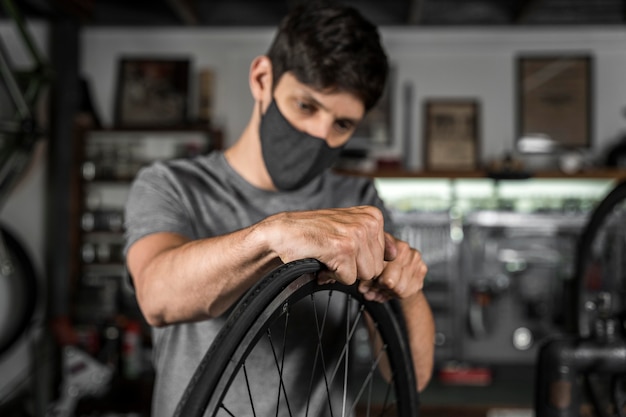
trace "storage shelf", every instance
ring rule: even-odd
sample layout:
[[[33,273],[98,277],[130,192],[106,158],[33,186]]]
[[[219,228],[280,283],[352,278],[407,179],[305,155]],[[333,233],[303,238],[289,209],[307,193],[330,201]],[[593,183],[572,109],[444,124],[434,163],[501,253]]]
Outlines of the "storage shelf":
[[[149,328],[140,312],[121,253],[124,242],[124,207],[132,181],[140,168],[159,160],[166,160],[181,157],[189,157],[221,147],[221,138],[212,136],[207,126],[189,126],[152,129],[146,127],[127,129],[92,129],[77,122],[73,144],[75,157],[72,161],[72,194],[71,209],[72,217],[70,235],[72,258],[70,268],[70,320],[75,329],[88,328],[91,336],[100,340],[107,340],[108,335],[116,335],[109,345],[104,344],[93,347],[93,356],[114,358],[115,379],[125,386],[124,391],[143,393],[133,395],[133,400],[127,404],[127,411],[149,416],[150,401],[153,379],[149,366],[143,369],[143,379],[126,380],[124,363],[126,351],[122,349],[124,337],[129,331],[129,323],[139,324],[143,338],[137,349],[144,358],[150,352]],[[90,337],[79,339],[87,351]],[[108,395],[109,399],[119,394],[114,388]],[[121,404],[122,400],[115,398],[114,403]]]
[[[587,170],[572,174],[566,174],[559,170],[547,171],[539,171],[531,173],[517,172],[506,173],[502,172],[491,172],[483,170],[467,171],[417,171],[398,169],[382,169],[369,172],[359,171],[336,170],[338,172],[352,175],[365,176],[375,178],[441,178],[454,179],[477,178],[493,178],[497,176],[515,178],[550,179],[609,179],[622,180],[626,179],[626,169],[610,169],[599,169]]]

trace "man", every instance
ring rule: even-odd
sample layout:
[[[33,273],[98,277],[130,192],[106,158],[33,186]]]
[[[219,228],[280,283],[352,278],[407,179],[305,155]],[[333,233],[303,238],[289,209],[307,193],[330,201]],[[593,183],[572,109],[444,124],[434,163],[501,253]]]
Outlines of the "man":
[[[370,179],[336,175],[328,170],[360,121],[381,95],[387,76],[387,58],[381,46],[377,29],[352,8],[336,6],[318,7],[312,6],[295,9],[283,21],[268,53],[253,60],[248,78],[254,103],[249,123],[237,141],[224,152],[218,151],[193,159],[158,163],[142,171],[134,183],[126,208],[127,260],[141,310],[154,329],[155,364],[157,375],[153,405],[155,416],[171,415],[195,368],[222,324],[219,319],[247,289],[278,265],[302,258],[317,258],[328,268],[318,277],[321,283],[335,280],[347,284],[357,282],[366,299],[380,301],[398,297],[406,319],[419,388],[424,389],[432,373],[434,326],[429,306],[421,290],[427,269],[418,251],[388,234],[392,223]]]

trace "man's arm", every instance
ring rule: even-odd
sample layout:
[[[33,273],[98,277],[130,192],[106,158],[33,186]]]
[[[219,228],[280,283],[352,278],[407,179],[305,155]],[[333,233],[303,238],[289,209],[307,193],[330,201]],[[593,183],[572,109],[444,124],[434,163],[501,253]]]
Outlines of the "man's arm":
[[[152,234],[140,239],[130,247],[127,256],[127,265],[133,280],[138,303],[148,323],[153,326],[160,326],[185,321],[196,321],[219,315],[248,287],[265,272],[271,270],[276,261],[269,250],[263,248],[261,240],[253,228],[249,228],[224,236],[208,239],[193,241],[179,234],[163,232]]]
[[[422,291],[414,295],[412,299],[406,299],[402,300],[402,305],[408,332],[418,387],[418,391],[425,389],[431,378],[434,362],[434,334],[435,328],[431,310],[429,305]]]
[[[379,209],[369,206],[351,208],[279,213],[249,227],[226,235],[193,241],[174,233],[155,233],[139,239],[127,251],[127,264],[134,282],[138,301],[144,315],[151,325],[160,326],[177,322],[200,320],[221,315],[249,288],[266,273],[280,264],[303,258],[316,258],[325,264],[332,278],[349,285],[358,280],[369,281],[380,275],[384,267],[385,248],[384,219]]]

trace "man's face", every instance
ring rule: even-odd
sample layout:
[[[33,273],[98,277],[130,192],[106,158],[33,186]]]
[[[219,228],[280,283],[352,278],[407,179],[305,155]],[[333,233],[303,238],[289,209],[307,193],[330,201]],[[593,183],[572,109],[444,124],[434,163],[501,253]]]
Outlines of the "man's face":
[[[364,106],[361,100],[349,93],[336,91],[328,92],[321,92],[299,82],[293,74],[286,72],[280,79],[274,90],[274,98],[279,109],[286,119],[296,128],[313,136],[325,139],[328,145],[332,147],[342,146],[349,140],[357,125],[364,116]]]

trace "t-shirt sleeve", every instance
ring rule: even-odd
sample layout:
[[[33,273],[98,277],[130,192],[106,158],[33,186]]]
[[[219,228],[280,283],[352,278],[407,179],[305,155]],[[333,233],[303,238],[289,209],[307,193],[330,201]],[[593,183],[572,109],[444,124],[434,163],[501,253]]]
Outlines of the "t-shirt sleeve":
[[[142,169],[133,181],[125,207],[125,241],[124,254],[139,239],[153,233],[162,232],[171,232],[180,234],[191,238],[193,234],[191,224],[188,220],[189,215],[183,204],[184,197],[179,184],[170,170],[162,163],[156,163],[148,167]]]

